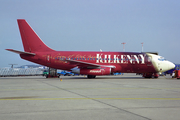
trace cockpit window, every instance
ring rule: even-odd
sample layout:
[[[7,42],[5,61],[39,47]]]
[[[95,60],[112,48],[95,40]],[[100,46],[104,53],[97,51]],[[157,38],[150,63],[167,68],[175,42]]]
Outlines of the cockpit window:
[[[159,61],[166,61],[166,59],[162,57],[158,58]]]

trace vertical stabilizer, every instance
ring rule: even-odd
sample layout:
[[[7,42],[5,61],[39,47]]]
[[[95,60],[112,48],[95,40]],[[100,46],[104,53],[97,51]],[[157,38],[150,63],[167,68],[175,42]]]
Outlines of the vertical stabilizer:
[[[38,52],[48,52],[53,51],[52,49],[45,45],[35,32],[33,30],[26,21],[27,20],[21,19],[19,19],[17,20],[21,36],[23,45],[24,47],[24,51],[27,52],[33,53]]]

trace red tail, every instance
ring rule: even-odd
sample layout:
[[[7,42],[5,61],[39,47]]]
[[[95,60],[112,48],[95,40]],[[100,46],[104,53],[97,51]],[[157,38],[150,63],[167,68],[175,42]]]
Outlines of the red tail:
[[[52,49],[45,45],[42,41],[38,36],[29,25],[24,19],[18,19],[17,21],[18,23],[21,36],[24,48],[24,51],[27,52],[33,52],[31,53],[40,52],[44,52],[53,51]]]

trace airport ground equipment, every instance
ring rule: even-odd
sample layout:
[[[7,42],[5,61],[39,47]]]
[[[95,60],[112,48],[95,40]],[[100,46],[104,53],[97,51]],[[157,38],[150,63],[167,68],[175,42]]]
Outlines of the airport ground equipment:
[[[178,79],[180,79],[180,70],[175,70],[175,76],[174,77]]]
[[[58,78],[59,76],[57,73],[57,69],[51,68],[49,67],[48,71],[49,71],[47,75],[46,73],[46,78]]]
[[[67,76],[74,76],[75,74],[70,71],[64,71],[64,70],[60,72],[56,72],[60,75]]]

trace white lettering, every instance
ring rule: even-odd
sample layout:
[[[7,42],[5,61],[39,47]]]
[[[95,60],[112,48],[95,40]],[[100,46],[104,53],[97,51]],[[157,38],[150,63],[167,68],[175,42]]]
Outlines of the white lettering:
[[[110,55],[96,54],[96,63],[120,63],[127,64],[128,62],[132,64],[132,63],[135,64],[135,63],[140,64],[145,64],[145,58],[144,54],[139,54],[138,56],[136,55],[114,55],[112,56]],[[149,62],[151,61],[150,57],[149,60],[148,58]]]
[[[103,54],[99,55],[100,54],[97,54],[96,63],[100,63],[98,62],[103,63],[102,58],[101,56]]]
[[[108,55],[108,63],[110,63],[111,55]]]
[[[100,70],[90,70],[90,73],[100,73],[102,71]]]
[[[123,63],[124,59],[123,61],[123,56],[125,55],[121,55],[121,63]]]
[[[104,63],[107,63],[107,55],[105,55],[105,58]]]
[[[132,59],[131,59],[130,55],[127,55],[128,60],[129,58],[130,63],[132,63]]]
[[[126,55],[121,55],[121,63],[128,63],[126,60]]]
[[[142,54],[138,55],[141,57],[141,64],[145,64],[144,56]]]
[[[116,55],[114,55],[114,63],[117,63],[115,62],[119,63],[119,57],[118,59],[119,55],[116,57]]]
[[[139,60],[137,56],[135,55],[134,54],[135,62],[136,60],[139,65]]]

